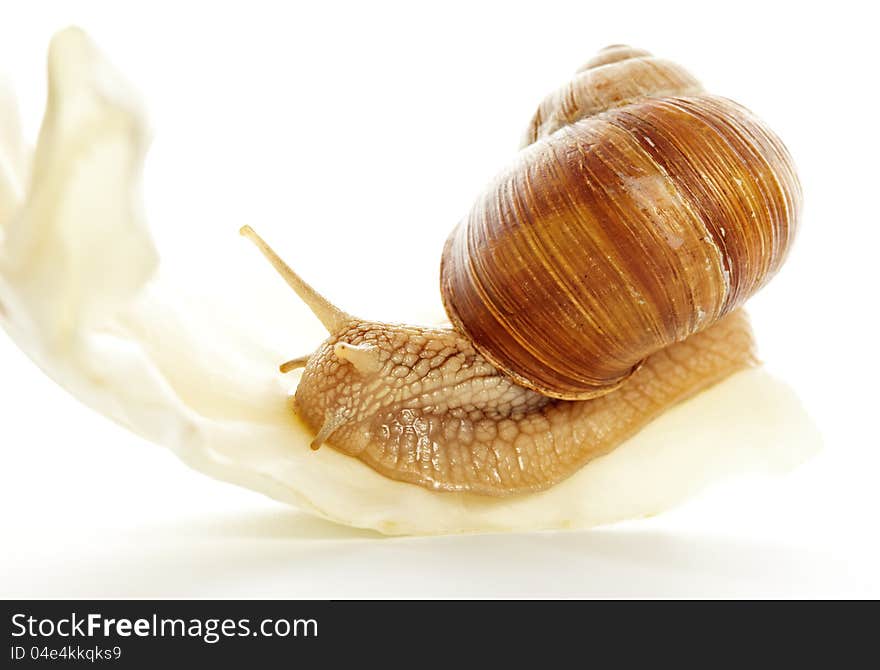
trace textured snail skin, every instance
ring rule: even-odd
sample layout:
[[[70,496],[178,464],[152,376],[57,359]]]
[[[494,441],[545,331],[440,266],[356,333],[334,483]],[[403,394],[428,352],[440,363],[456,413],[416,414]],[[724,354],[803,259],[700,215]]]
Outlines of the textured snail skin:
[[[589,401],[566,401],[552,399],[520,386],[487,362],[464,337],[452,330],[424,328],[355,321],[326,341],[314,354],[304,371],[293,401],[296,414],[315,434],[334,416],[341,423],[328,442],[333,448],[358,458],[385,476],[442,491],[465,491],[478,494],[501,496],[542,490],[566,478],[594,458],[610,451],[669,407],[755,362],[752,338],[746,315],[739,309],[702,332],[652,355],[621,389]],[[337,354],[340,341],[357,346],[370,346],[380,365],[366,374]]]
[[[585,399],[608,393],[627,379],[648,355],[702,330],[744,302],[775,274],[786,256],[797,225],[801,194],[791,159],[783,144],[747,110],[724,98],[707,95],[638,97],[647,94],[698,90],[696,82],[675,65],[641,56],[590,67],[540,106],[527,137],[535,139],[491,185],[447,241],[442,257],[441,292],[450,320],[488,360],[526,386],[556,398]]]

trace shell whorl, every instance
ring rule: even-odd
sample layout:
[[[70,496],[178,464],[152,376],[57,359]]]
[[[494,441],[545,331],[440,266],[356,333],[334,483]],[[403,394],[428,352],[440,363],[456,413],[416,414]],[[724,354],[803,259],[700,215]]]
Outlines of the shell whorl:
[[[449,318],[488,360],[526,386],[556,398],[583,399],[605,394],[625,381],[648,355],[707,327],[741,304],[778,270],[789,248],[798,220],[800,189],[789,154],[779,139],[750,112],[730,100],[702,93],[698,82],[680,67],[626,46],[609,47],[581,69],[572,81],[543,100],[530,125],[525,146],[513,163],[497,177],[446,242],[441,269],[441,292]]]
[[[549,95],[542,101],[529,124],[521,145],[525,147],[535,141],[579,120],[635,101],[641,98],[683,95],[695,95],[703,92],[701,84],[686,70],[673,62],[651,56],[649,52],[622,45],[615,45],[606,48],[580,68],[570,81]]]

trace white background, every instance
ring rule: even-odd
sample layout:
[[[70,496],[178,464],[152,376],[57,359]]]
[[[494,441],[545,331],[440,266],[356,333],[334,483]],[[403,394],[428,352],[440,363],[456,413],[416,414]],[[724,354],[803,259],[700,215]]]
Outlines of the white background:
[[[748,105],[784,138],[799,166],[806,202],[802,228],[789,262],[774,282],[750,303],[762,357],[771,371],[794,386],[824,435],[825,452],[790,476],[732,481],[661,517],[598,531],[392,540],[316,520],[253,493],[212,481],[184,467],[170,454],[91,413],[45,378],[4,336],[0,345],[0,595],[348,597],[487,596],[880,596],[878,530],[880,447],[876,426],[878,246],[880,242],[876,25],[865,3],[837,2],[819,12],[812,3],[534,2],[440,3],[429,8],[382,4],[38,2],[4,3],[0,12],[0,68],[18,93],[28,137],[35,138],[45,96],[45,50],[52,32],[73,22],[85,28],[143,94],[155,135],[144,178],[147,212],[165,261],[197,278],[238,271],[212,260],[212,250],[242,244],[234,233],[242,223],[257,224],[303,275],[346,309],[385,321],[438,310],[437,273],[442,241],[492,175],[509,160],[538,101],[604,45],[625,42],[681,62],[713,91]],[[273,298],[283,310],[291,298],[280,284]]]

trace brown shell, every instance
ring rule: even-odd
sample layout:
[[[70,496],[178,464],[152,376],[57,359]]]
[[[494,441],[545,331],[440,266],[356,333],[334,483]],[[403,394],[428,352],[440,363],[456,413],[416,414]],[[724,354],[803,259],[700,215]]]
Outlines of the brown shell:
[[[647,356],[706,328],[750,297],[780,268],[796,230],[801,194],[791,158],[780,140],[750,112],[730,100],[700,93],[698,83],[680,67],[618,45],[604,51],[577,74],[574,80],[542,102],[526,136],[531,143],[484,193],[445,244],[441,268],[441,292],[449,318],[488,360],[526,386],[556,398],[585,399],[608,393],[629,377]]]

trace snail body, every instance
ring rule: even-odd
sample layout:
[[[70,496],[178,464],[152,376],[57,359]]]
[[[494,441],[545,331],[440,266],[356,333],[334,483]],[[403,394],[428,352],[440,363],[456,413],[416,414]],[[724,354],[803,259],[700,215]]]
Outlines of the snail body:
[[[303,281],[247,226],[241,232],[252,238],[332,334],[314,354],[284,363],[282,371],[305,367],[293,400],[296,415],[315,433],[314,449],[324,442],[363,461],[385,476],[439,490],[504,496],[545,489],[622,442],[670,406],[754,362],[753,341],[741,304],[779,270],[795,233],[801,193],[791,160],[782,143],[748,111],[729,100],[705,94],[687,71],[637,50],[617,45],[602,52],[539,106],[517,159],[496,178],[446,242],[441,262],[441,294],[453,328],[443,329],[380,324],[354,318],[329,303]]]

